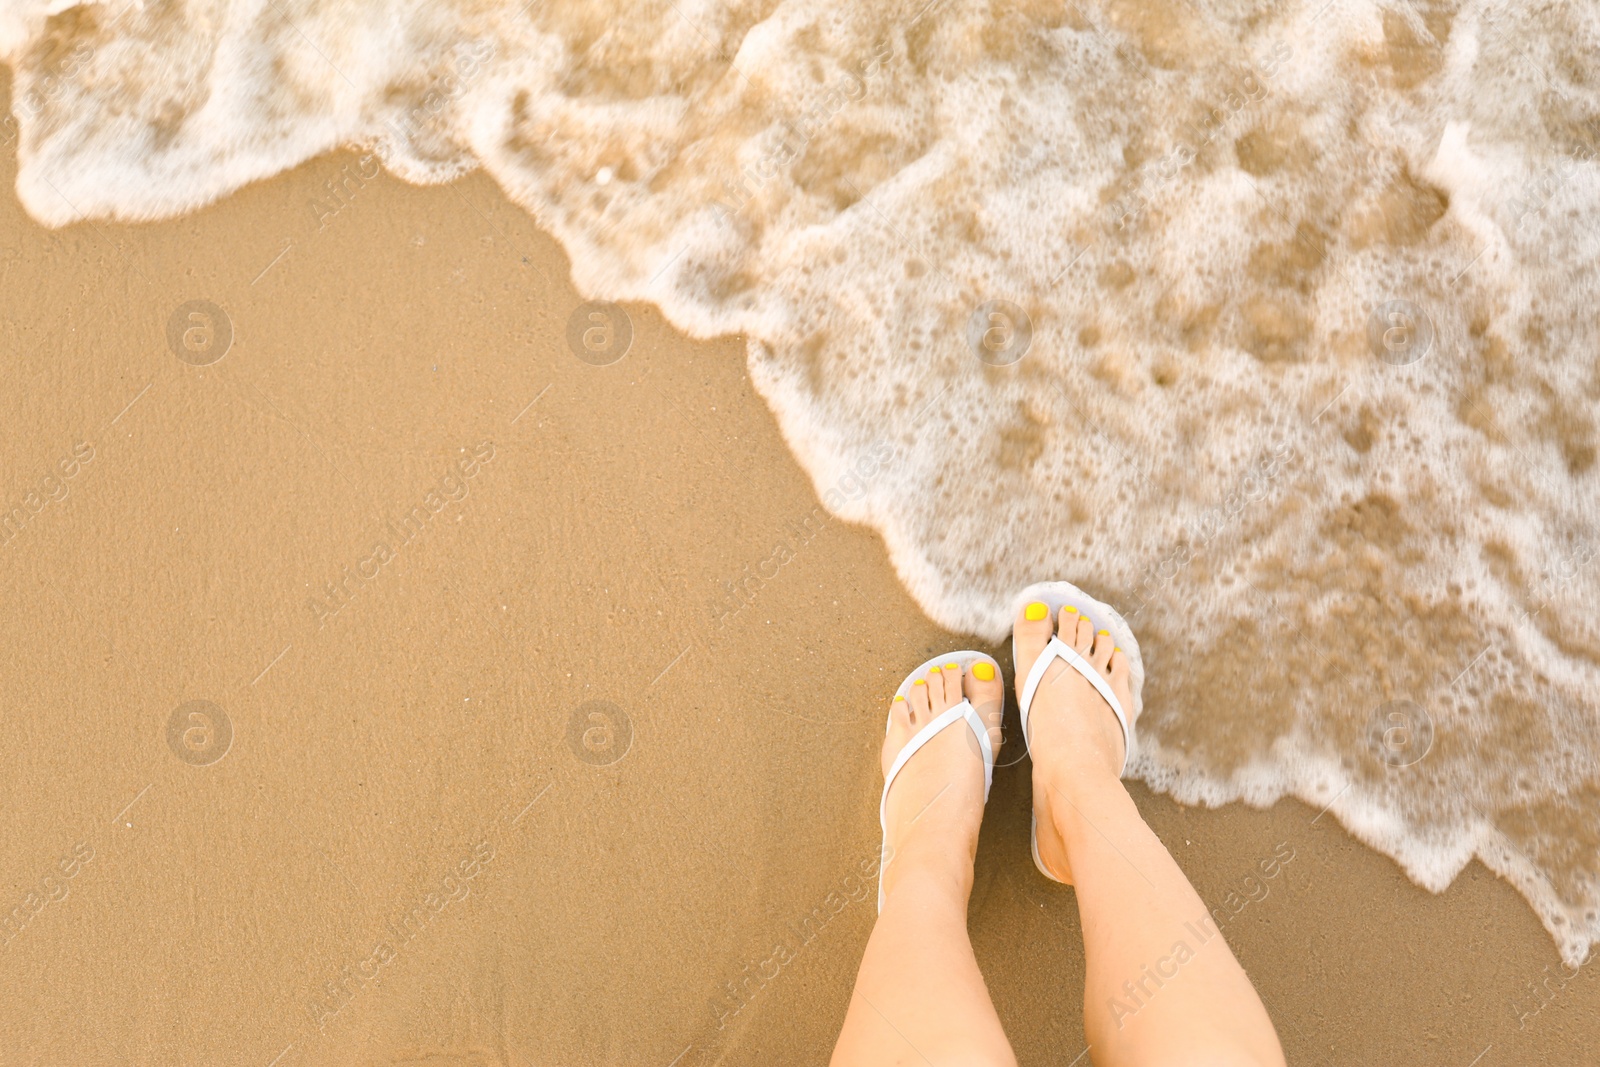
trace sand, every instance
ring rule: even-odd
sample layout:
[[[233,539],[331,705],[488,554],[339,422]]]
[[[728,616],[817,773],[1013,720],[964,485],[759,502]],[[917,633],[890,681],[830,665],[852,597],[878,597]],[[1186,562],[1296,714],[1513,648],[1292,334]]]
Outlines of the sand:
[[[0,206],[8,383],[0,404],[4,506],[26,512],[0,549],[6,740],[0,760],[4,832],[3,1062],[95,1064],[800,1064],[826,1059],[872,922],[883,702],[910,666],[969,640],[934,628],[900,587],[875,534],[826,518],[745,373],[741,340],[688,341],[646,306],[627,306],[632,346],[606,367],[580,361],[567,344],[567,318],[580,304],[559,249],[482,175],[433,189],[403,186],[347,154],[320,159],[189,217],[156,224],[37,227],[8,195]],[[1582,1062],[1600,1037],[1600,989],[1590,968],[1565,979],[1551,941],[1513,889],[1474,863],[1444,895],[1432,896],[1308,807],[1187,809],[1134,785],[1134,798],[1217,915],[1273,1015],[1292,1063],[1522,1064]],[[1081,947],[1073,892],[1041,878],[1027,859],[1028,766],[1015,745],[997,773],[980,849],[970,928],[998,1009],[1023,1065],[1083,1063]],[[190,300],[222,309],[232,340],[218,318],[168,322]],[[738,610],[721,583],[761,572]],[[1293,858],[1269,879],[1258,865],[1288,850]],[[326,181],[352,191],[330,212]]]

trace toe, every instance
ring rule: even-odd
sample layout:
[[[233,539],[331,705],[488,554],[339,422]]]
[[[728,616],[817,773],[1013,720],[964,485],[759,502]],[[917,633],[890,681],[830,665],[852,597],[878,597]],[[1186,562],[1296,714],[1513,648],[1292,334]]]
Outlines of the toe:
[[[896,696],[891,701],[888,713],[888,723],[882,755],[882,770],[886,776],[895,758],[910,738],[914,730],[910,718],[910,704],[904,697]]]
[[[943,681],[939,670],[937,666],[928,669],[921,677],[925,685],[929,703],[929,715],[936,715],[944,709]]]
[[[1019,690],[1037,658],[1043,651],[1053,633],[1054,625],[1048,605],[1036,601],[1027,604],[1019,611],[1014,623],[1016,658],[1014,665]]]
[[[911,712],[911,721],[914,726],[920,726],[930,719],[930,697],[928,683],[922,679],[916,679],[910,688],[907,698]]]
[[[971,666],[964,677],[964,694],[989,728],[991,741],[994,751],[999,752],[1001,724],[1004,707],[1004,690],[1003,681],[992,663],[986,660],[977,660]]]
[[[1110,679],[1114,691],[1121,695],[1131,693],[1131,664],[1129,656],[1119,648],[1114,648],[1109,664]],[[1130,714],[1134,713],[1130,701],[1124,696],[1123,701]]]
[[[936,685],[932,679],[937,678],[938,690],[933,710],[936,714],[948,709],[960,701],[962,685],[962,670],[959,663],[949,662],[934,670],[930,676],[930,686]]]
[[[1061,638],[1082,655],[1086,656],[1090,653],[1093,637],[1093,627],[1088,617],[1078,612],[1076,608],[1069,605],[1063,607],[1061,614]]]
[[[1093,646],[1089,657],[1091,661],[1102,673],[1106,673],[1114,648],[1114,641],[1108,630],[1101,629],[1094,636]]]
[[[910,712],[910,705],[905,697],[897,695],[891,701],[888,715],[889,719],[889,732],[893,733],[897,730],[907,730],[911,727]]]

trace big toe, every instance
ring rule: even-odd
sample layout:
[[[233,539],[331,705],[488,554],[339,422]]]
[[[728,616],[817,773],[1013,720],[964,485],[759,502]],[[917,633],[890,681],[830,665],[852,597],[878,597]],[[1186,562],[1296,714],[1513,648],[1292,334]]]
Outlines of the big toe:
[[[1049,606],[1041,601],[1034,601],[1026,604],[1020,609],[1014,623],[1014,636],[1016,653],[1015,672],[1019,690],[1028,673],[1054,633],[1054,623]]]
[[[1001,740],[1001,723],[1004,707],[1004,684],[999,672],[993,663],[985,659],[974,661],[965,673],[963,680],[963,693],[989,729],[991,744],[994,751],[998,752]]]

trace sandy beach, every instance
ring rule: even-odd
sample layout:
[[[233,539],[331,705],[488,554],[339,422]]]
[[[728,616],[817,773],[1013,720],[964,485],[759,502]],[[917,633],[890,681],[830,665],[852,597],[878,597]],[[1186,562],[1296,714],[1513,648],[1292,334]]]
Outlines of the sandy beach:
[[[38,226],[14,200],[15,138],[4,148],[0,221],[9,387],[0,401],[4,509],[23,515],[0,546],[7,743],[0,761],[6,923],[0,1025],[7,1062],[97,1064],[675,1065],[821,1063],[834,1041],[873,916],[884,702],[909,667],[969,639],[934,627],[899,583],[876,533],[830,518],[747,376],[742,338],[688,341],[647,305],[625,305],[626,354],[599,366],[568,343],[581,304],[560,248],[482,174],[427,189],[402,184],[352,152],[324,157],[167,223]],[[1474,862],[1442,896],[1427,893],[1312,807],[1186,808],[1135,784],[1137,803],[1204,897],[1272,1014],[1291,1063],[1464,1066],[1584,1063],[1600,1038],[1600,989],[1590,968],[1564,972],[1551,939],[1514,888]],[[1080,1063],[1083,958],[1072,891],[1043,881],[1027,856],[1029,780],[1012,709],[980,848],[970,927],[995,1003],[1024,1066]]]

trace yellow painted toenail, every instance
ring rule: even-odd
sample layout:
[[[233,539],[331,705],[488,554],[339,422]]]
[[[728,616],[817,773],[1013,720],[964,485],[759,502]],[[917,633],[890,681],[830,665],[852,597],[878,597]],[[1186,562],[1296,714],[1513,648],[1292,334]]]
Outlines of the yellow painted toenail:
[[[1063,610],[1068,613],[1077,614],[1078,612],[1074,606],[1066,605]]]
[[[923,679],[916,679],[913,684],[919,686],[923,686],[927,684]]]
[[[1109,636],[1109,631],[1103,629],[1098,631],[1098,635],[1103,636]]]
[[[897,695],[893,698],[895,702],[901,702],[905,701],[905,697],[901,695]]]
[[[943,669],[947,671],[959,671],[960,667],[959,663],[949,663],[944,665]]]
[[[994,677],[994,669],[992,665],[986,662],[977,662],[972,667],[971,672],[973,677],[981,681],[991,681]]]
[[[1025,612],[1025,618],[1030,621],[1039,621],[1045,619],[1049,613],[1048,607],[1043,602],[1034,602],[1027,605]]]
[[[1113,652],[1119,652],[1119,653],[1123,651],[1120,647],[1115,647]]]

